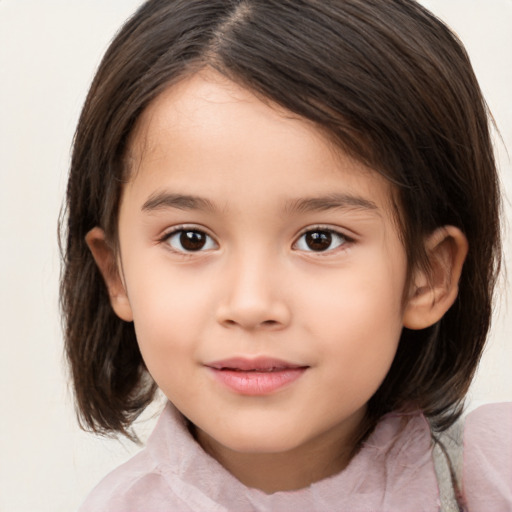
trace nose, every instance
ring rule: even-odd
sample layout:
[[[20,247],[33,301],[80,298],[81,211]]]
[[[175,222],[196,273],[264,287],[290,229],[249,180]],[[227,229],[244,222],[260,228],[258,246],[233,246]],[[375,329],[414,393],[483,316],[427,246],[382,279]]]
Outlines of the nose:
[[[277,330],[282,329],[288,325],[291,319],[291,313],[287,296],[287,291],[283,284],[283,280],[278,278],[279,271],[275,263],[253,254],[251,257],[231,262],[231,268],[226,271],[224,285],[224,299],[220,301],[217,310],[217,321],[225,327],[237,327],[247,330]]]

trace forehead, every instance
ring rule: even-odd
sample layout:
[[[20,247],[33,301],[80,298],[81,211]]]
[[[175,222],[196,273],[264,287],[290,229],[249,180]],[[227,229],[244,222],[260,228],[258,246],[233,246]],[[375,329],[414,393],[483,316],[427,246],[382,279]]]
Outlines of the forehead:
[[[318,145],[318,152],[326,156],[330,152],[335,152],[335,147],[313,127],[313,123],[294,114],[265,99],[260,99],[252,92],[212,70],[206,69],[181,80],[164,91],[148,106],[141,116],[132,135],[129,153],[134,162],[143,158],[154,160],[179,147],[186,146],[204,149],[209,153],[228,145],[234,150],[242,140],[248,153],[251,149],[252,144],[247,144],[248,139],[258,144],[268,152],[286,150],[282,145],[290,146],[299,140],[311,142],[308,146]],[[249,131],[238,130],[249,127]],[[307,155],[305,150],[301,157]]]
[[[145,189],[146,197],[151,188],[165,187],[186,188],[206,187],[211,194],[223,192],[229,198],[268,196],[270,191],[286,199],[303,196],[306,192],[311,196],[340,192],[345,194],[357,191],[387,209],[389,205],[392,191],[388,181],[335,146],[323,130],[311,122],[266,100],[211,70],[203,70],[171,86],[157,97],[143,113],[133,133],[128,153],[132,173],[127,189]]]

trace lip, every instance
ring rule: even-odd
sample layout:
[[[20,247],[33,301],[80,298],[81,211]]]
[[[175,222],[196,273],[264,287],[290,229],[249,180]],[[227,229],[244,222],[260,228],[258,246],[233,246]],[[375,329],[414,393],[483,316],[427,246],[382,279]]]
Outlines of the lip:
[[[273,358],[260,357],[256,358],[233,358],[205,364],[216,380],[238,394],[253,396],[260,396],[270,394],[290,385],[302,376],[309,367]]]

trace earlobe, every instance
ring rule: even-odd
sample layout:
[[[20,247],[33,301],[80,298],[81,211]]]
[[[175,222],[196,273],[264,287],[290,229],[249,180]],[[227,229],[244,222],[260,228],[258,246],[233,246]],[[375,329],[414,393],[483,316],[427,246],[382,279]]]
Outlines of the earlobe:
[[[460,229],[453,226],[444,226],[436,230],[428,236],[425,242],[425,246],[429,262],[429,270],[419,269],[414,273],[407,303],[404,310],[403,325],[410,329],[421,329],[429,327],[439,321],[454,303],[458,293],[458,285],[468,248],[467,239]]]
[[[108,290],[112,307],[117,315],[123,320],[128,322],[133,321],[133,315],[124,284],[120,274],[114,251],[107,242],[104,231],[100,227],[95,227],[87,233],[85,240],[102,275]]]

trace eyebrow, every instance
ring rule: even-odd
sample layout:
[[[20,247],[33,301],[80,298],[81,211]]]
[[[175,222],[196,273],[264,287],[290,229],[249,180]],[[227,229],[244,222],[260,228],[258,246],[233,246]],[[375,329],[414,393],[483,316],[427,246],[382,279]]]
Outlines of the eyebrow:
[[[148,212],[168,208],[174,208],[184,210],[195,210],[214,211],[216,209],[213,203],[207,199],[196,196],[164,192],[158,192],[153,194],[146,200],[141,209],[143,211]]]
[[[378,206],[374,202],[365,198],[349,194],[338,194],[336,193],[323,196],[299,199],[288,202],[285,211],[290,212],[296,212],[300,213],[331,210],[336,209],[350,209],[372,211],[378,211]]]
[[[287,202],[284,209],[285,213],[301,213],[339,209],[350,209],[370,211],[374,211],[378,210],[378,206],[372,201],[359,196],[355,196],[350,194],[331,194],[324,196],[295,199]],[[146,200],[141,209],[142,211],[149,212],[162,209],[171,208],[186,210],[199,210],[212,212],[217,210],[216,206],[209,200],[198,196],[173,193],[163,191],[154,193]]]

